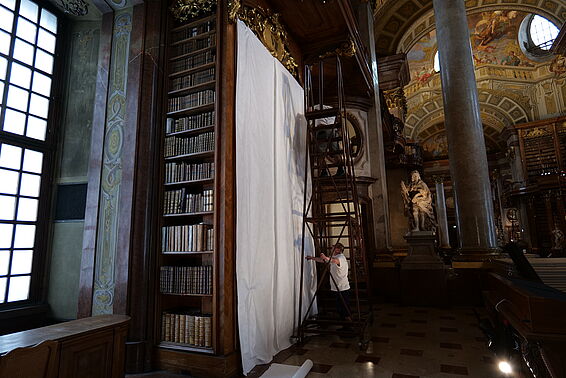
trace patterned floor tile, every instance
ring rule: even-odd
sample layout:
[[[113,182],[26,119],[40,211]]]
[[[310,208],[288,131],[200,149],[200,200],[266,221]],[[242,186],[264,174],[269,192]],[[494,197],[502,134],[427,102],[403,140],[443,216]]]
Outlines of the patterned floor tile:
[[[423,350],[409,349],[401,349],[400,354],[402,355],[415,356],[422,357],[423,355]]]
[[[468,375],[468,368],[463,366],[461,366],[449,365],[441,364],[441,372],[445,373],[461,375]]]

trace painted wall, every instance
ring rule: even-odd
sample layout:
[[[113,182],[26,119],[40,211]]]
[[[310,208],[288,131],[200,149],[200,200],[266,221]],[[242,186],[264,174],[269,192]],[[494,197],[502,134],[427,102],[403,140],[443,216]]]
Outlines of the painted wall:
[[[87,183],[88,166],[91,144],[92,121],[99,45],[100,23],[96,21],[76,22],[71,25],[71,35],[69,43],[69,51],[63,98],[63,117],[59,132],[59,165],[55,177],[55,194],[57,184]],[[58,221],[53,224],[52,233],[52,249],[50,269],[48,299],[51,310],[51,316],[56,319],[74,319],[77,315],[78,294],[84,225],[84,221]]]

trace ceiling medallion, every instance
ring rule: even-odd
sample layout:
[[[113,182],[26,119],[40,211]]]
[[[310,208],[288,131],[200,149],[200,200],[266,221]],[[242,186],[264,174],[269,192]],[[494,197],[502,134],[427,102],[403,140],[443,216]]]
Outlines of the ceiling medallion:
[[[58,0],[58,5],[67,13],[71,14],[75,16],[85,16],[88,12],[88,3],[83,0]]]

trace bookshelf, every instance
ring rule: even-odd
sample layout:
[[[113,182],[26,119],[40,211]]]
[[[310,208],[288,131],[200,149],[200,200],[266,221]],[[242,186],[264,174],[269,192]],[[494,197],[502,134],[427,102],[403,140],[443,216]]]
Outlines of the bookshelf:
[[[192,369],[189,363],[171,367],[169,360],[181,361],[193,355],[216,355],[225,353],[218,343],[218,294],[216,288],[218,261],[216,190],[218,185],[217,172],[219,124],[217,110],[218,75],[217,64],[217,13],[194,19],[180,26],[171,17],[168,22],[167,48],[166,59],[168,71],[164,78],[165,108],[161,131],[162,139],[160,240],[158,251],[156,318],[155,323],[157,354],[159,367]]]

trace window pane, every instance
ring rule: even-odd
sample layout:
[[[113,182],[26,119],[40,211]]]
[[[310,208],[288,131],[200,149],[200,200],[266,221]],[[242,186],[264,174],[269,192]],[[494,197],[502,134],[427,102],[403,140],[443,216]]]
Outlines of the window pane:
[[[23,135],[25,127],[25,121],[26,117],[24,113],[9,109],[6,110],[4,125],[4,130],[10,132],[18,134]]]
[[[57,20],[56,16],[44,9],[42,9],[41,16],[40,25],[54,33],[58,32],[57,31]]]
[[[18,18],[18,23],[16,31],[16,35],[21,38],[31,43],[35,43],[36,39],[36,34],[37,28],[35,25],[21,17]]]
[[[40,29],[39,32],[37,45],[41,48],[48,51],[48,52],[53,53],[55,52],[55,48],[56,40],[55,36],[48,32],[44,30]]]
[[[4,80],[6,77],[7,61],[5,58],[1,57],[0,58],[0,80]]]
[[[35,231],[36,227],[35,225],[25,225],[17,224],[16,229],[14,241],[14,248],[33,248],[34,246]]]
[[[46,121],[29,115],[26,133],[27,136],[32,138],[41,140],[45,140],[47,125]]]
[[[24,276],[20,277],[10,277],[10,283],[8,297],[7,301],[10,302],[28,299],[30,282],[30,276]]]
[[[26,149],[24,154],[24,158],[23,169],[25,171],[37,173],[42,173],[42,161],[43,153],[39,152],[27,149]]]
[[[21,165],[22,148],[15,146],[7,144],[0,144],[0,167],[16,169],[19,169]]]
[[[35,67],[41,70],[50,74],[52,74],[53,64],[53,56],[43,51],[38,49],[36,54],[35,61]]]
[[[11,171],[0,169],[0,193],[5,194],[17,194],[19,174],[18,172]]]
[[[530,26],[530,34],[531,38],[535,45],[539,47],[544,50],[550,50],[552,44],[559,33],[559,29],[551,22],[545,18],[538,15],[535,15],[532,20]]]
[[[0,278],[0,303],[4,303],[5,299],[5,293],[7,281],[7,278]]]
[[[14,50],[14,57],[15,59],[30,65],[34,64],[33,63],[33,58],[34,50],[34,46],[17,38],[16,39]]]
[[[45,118],[47,118],[48,114],[49,106],[49,100],[46,98],[32,93],[31,98],[29,112],[34,115]]]
[[[11,224],[0,224],[0,248],[10,248],[12,243],[12,239],[13,225]]]
[[[12,10],[16,9],[15,8],[15,0],[0,0],[0,4],[1,4],[7,7]]]
[[[12,196],[10,196],[0,195],[0,220],[13,220],[14,218],[15,211],[16,197]]]
[[[32,90],[43,95],[48,96],[50,95],[51,85],[51,80],[48,76],[41,74],[40,73],[36,71],[33,75],[33,79]]]
[[[0,250],[0,275],[7,275],[8,273],[9,264],[10,252],[9,250]],[[5,294],[2,292],[0,292],[0,297],[1,297]]]
[[[31,77],[32,73],[30,69],[21,65],[17,63],[12,63],[12,67],[10,77],[10,83],[18,85],[27,89],[30,89]]]
[[[19,14],[35,22],[37,22],[38,14],[38,6],[34,3],[28,0],[22,0],[20,4],[20,7]]]
[[[13,24],[13,13],[2,7],[0,7],[0,20],[3,20],[0,24],[0,28],[1,28],[9,32],[11,32]]]
[[[27,274],[31,273],[32,264],[33,252],[32,250],[21,250],[19,251],[17,250],[13,252],[12,264],[11,269],[11,274],[15,275],[16,274]]]
[[[8,95],[7,105],[16,109],[24,111],[27,111],[28,100],[29,94],[28,92],[22,89],[10,85]]]
[[[10,47],[11,38],[9,34],[2,31],[0,31],[0,53],[2,53],[8,55]]]
[[[0,82],[0,106],[3,102],[3,98],[4,84],[3,82]]]
[[[39,197],[41,177],[38,175],[23,173],[21,178],[20,195],[28,196],[33,197]]]
[[[25,198],[19,198],[17,218],[18,221],[31,221],[33,222],[37,220],[38,200]]]

